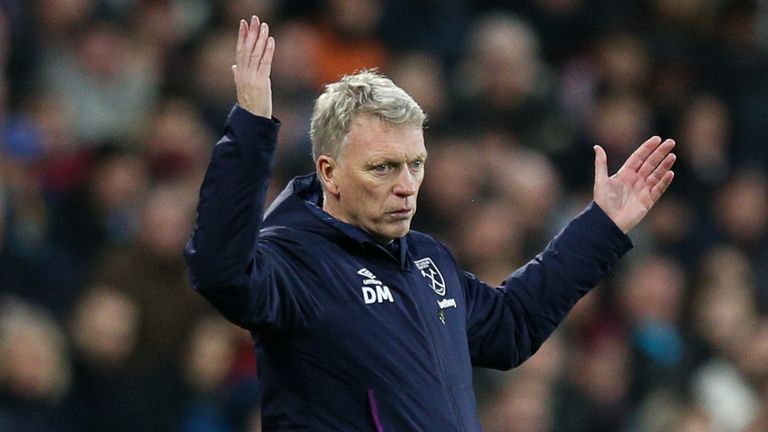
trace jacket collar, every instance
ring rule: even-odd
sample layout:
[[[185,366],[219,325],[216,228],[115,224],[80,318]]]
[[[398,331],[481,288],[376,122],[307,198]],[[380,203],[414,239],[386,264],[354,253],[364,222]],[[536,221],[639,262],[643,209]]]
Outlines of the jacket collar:
[[[385,253],[400,264],[401,268],[405,269],[409,267],[407,258],[408,252],[406,236],[394,240],[389,244],[383,244],[377,241],[368,233],[357,226],[338,220],[322,209],[323,194],[321,185],[315,173],[294,178],[278,196],[265,213],[262,228],[279,225],[291,227],[295,229],[317,232],[336,240],[345,240],[354,242],[363,248],[373,248]]]

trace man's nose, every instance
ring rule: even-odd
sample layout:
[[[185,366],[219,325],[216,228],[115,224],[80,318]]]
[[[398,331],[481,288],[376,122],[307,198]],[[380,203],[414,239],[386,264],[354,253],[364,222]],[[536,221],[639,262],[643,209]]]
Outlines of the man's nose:
[[[395,183],[394,192],[397,196],[402,197],[408,197],[416,194],[417,190],[417,180],[414,175],[410,170],[406,169],[399,174],[396,185]]]

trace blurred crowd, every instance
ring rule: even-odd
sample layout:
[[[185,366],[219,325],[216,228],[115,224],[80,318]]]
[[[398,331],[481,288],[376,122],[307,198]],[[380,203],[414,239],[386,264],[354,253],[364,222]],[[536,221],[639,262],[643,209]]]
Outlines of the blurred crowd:
[[[649,135],[677,139],[676,181],[648,218],[632,234],[636,246],[603,284],[581,301],[565,323],[530,361],[512,372],[477,371],[475,379],[481,418],[487,432],[755,432],[768,430],[768,150],[768,7],[764,2],[735,0],[15,0],[0,2],[0,431],[258,431],[258,360],[254,361],[249,334],[225,322],[189,286],[181,251],[193,225],[197,193],[209,156],[235,98],[231,70],[238,19],[256,14],[269,23],[278,45],[272,73],[275,114],[283,123],[270,196],[274,196],[292,176],[312,171],[308,130],[313,101],[324,85],[359,68],[377,67],[413,95],[430,117],[425,133],[430,154],[414,227],[444,240],[464,267],[493,285],[537,253],[558,230],[591,199],[594,143],[605,147],[612,171]]]

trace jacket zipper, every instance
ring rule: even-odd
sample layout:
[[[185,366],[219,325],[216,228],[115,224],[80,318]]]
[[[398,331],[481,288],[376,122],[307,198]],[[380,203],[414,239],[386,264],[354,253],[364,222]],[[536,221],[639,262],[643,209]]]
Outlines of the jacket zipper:
[[[464,425],[461,419],[456,401],[453,393],[448,386],[444,364],[440,353],[434,340],[435,340],[436,335],[434,331],[430,326],[430,324],[427,319],[425,319],[423,312],[420,312],[430,335],[430,343],[437,359],[442,383],[444,388],[448,394],[454,416],[456,419],[460,430],[463,432],[465,431]]]
[[[425,325],[430,336],[430,344],[433,350],[439,366],[441,382],[445,390],[448,394],[453,414],[458,424],[460,431],[465,432],[466,430],[460,416],[458,406],[453,393],[448,386],[444,364],[436,344],[434,341],[437,336],[431,327],[427,317],[426,317],[420,306],[416,308],[421,317]],[[372,390],[369,390],[369,402],[372,402],[372,407],[375,406],[375,399],[372,399]],[[390,257],[394,258],[384,247],[377,245],[379,249],[386,253]],[[405,265],[401,265],[401,267],[406,267]]]

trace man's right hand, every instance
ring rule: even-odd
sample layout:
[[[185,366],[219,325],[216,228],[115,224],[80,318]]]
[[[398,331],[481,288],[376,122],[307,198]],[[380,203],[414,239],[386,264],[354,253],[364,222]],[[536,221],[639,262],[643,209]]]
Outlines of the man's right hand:
[[[238,104],[252,114],[268,118],[272,117],[272,104],[270,74],[275,45],[274,37],[269,36],[268,24],[260,22],[258,17],[253,16],[249,24],[245,19],[240,21],[236,51],[236,63],[232,68],[237,89]]]

